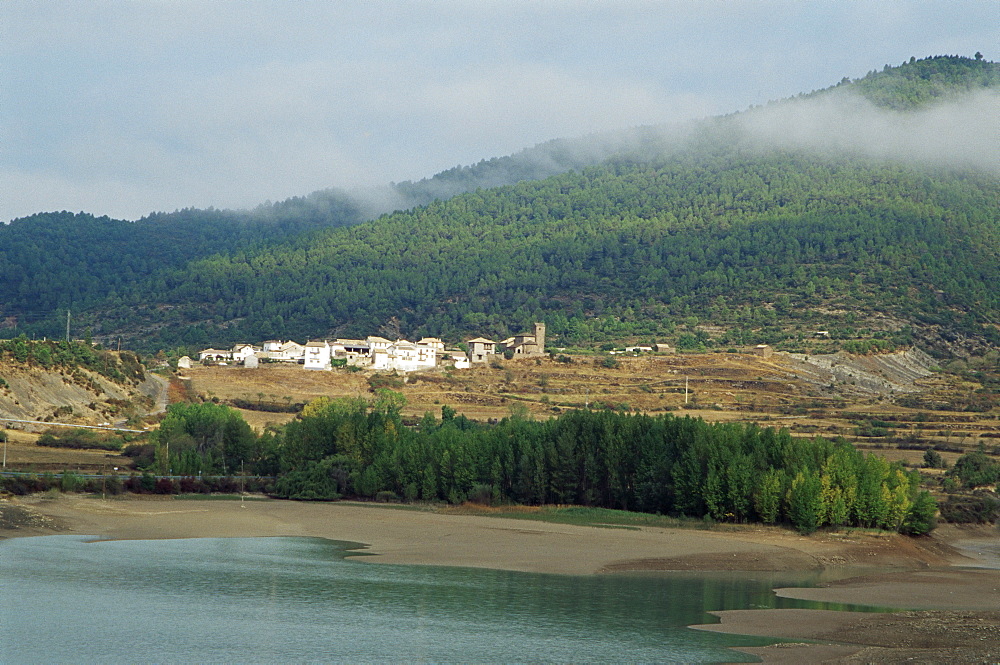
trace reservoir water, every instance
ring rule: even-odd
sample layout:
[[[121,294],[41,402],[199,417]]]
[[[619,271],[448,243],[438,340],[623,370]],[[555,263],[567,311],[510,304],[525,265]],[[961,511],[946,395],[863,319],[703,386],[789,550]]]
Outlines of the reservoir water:
[[[716,575],[608,576],[565,576],[422,566],[370,565],[349,557],[352,544],[309,538],[217,539],[94,542],[86,536],[51,536],[0,541],[0,663],[253,662],[503,662],[713,662],[754,660],[725,648],[729,645],[765,644],[774,641],[689,630],[688,624],[712,621],[706,611],[755,607],[793,607],[846,608],[777,598],[770,591],[775,585],[808,582],[802,579]]]

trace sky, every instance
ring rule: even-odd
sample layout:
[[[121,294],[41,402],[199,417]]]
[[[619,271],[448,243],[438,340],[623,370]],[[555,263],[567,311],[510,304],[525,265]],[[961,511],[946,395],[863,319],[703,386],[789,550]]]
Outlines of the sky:
[[[445,169],[511,153],[554,138],[718,115],[829,86],[915,57],[983,54],[988,60],[1000,60],[1000,3],[996,0],[879,1],[727,0],[646,1],[550,0],[291,1],[275,0],[127,1],[3,0],[0,4],[0,222],[44,211],[70,210],[127,219],[189,207],[244,208],[332,187],[348,188],[425,178]]]

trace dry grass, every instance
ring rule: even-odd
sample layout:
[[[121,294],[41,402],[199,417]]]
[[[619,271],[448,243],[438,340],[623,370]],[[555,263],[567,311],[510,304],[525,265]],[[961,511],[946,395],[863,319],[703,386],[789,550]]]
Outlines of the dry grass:
[[[403,415],[418,418],[428,411],[438,417],[444,404],[475,420],[502,419],[518,409],[535,418],[548,418],[568,409],[603,406],[655,414],[669,412],[714,421],[738,421],[787,428],[796,436],[842,436],[868,450],[912,466],[921,466],[924,451],[905,449],[913,443],[927,447],[938,444],[970,451],[981,442],[990,450],[1000,442],[988,435],[1000,432],[998,410],[985,414],[924,412],[895,405],[883,396],[834,393],[803,376],[796,364],[779,355],[766,358],[745,354],[704,354],[654,355],[618,358],[618,368],[603,367],[604,356],[574,356],[572,363],[560,363],[548,358],[501,361],[464,370],[439,370],[410,374],[401,390],[408,400]],[[236,367],[197,368],[190,372],[192,391],[203,397],[256,399],[263,393],[263,400],[306,402],[319,396],[372,398],[366,372],[311,372],[298,367],[270,367],[247,370]],[[895,426],[888,438],[857,437],[861,421],[891,419]],[[292,415],[243,411],[251,425],[260,431],[267,422],[286,422]],[[953,388],[947,379],[937,376],[925,381],[925,390],[945,394]],[[960,452],[941,451],[944,459],[952,464]]]
[[[88,472],[98,472],[102,470],[109,470],[116,466],[127,467],[131,461],[115,452],[92,450],[76,450],[36,446],[38,435],[9,430],[6,456],[7,468],[11,470],[47,472],[57,472],[65,470]]]
[[[738,421],[787,428],[796,436],[844,436],[859,446],[911,466],[921,466],[924,451],[905,449],[913,444],[926,447],[937,445],[958,449],[940,452],[947,463],[982,443],[991,452],[1000,442],[1000,408],[983,414],[909,409],[894,404],[883,396],[831,391],[801,374],[800,366],[780,355],[764,358],[746,354],[715,353],[618,357],[619,367],[603,367],[604,356],[574,356],[572,363],[560,363],[548,358],[501,361],[467,370],[436,370],[410,374],[401,389],[407,400],[404,416],[418,418],[428,411],[438,417],[445,405],[474,420],[502,419],[517,409],[536,419],[550,418],[568,409],[601,406],[655,414],[667,412],[718,421]],[[370,372],[308,371],[299,366],[267,365],[252,370],[235,366],[208,367],[194,366],[171,384],[171,399],[216,399],[224,404],[233,399],[281,405],[306,403],[319,397],[374,397],[368,383]],[[295,415],[241,408],[242,415],[255,430],[261,431],[269,424],[283,424]],[[923,381],[926,393],[946,398],[955,391],[969,390],[942,374]],[[857,437],[859,424],[866,420],[886,420],[895,425],[889,437]]]

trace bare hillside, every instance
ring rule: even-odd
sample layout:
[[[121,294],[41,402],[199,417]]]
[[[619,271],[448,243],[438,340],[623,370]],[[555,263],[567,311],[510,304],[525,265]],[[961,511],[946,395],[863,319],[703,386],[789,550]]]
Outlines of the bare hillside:
[[[102,422],[121,421],[133,415],[142,414],[151,408],[154,398],[161,391],[160,382],[148,376],[141,382],[127,380],[120,383],[112,381],[94,372],[82,368],[64,369],[44,369],[23,364],[3,363],[0,367],[0,378],[4,379],[0,387],[0,418],[86,424],[92,425]]]

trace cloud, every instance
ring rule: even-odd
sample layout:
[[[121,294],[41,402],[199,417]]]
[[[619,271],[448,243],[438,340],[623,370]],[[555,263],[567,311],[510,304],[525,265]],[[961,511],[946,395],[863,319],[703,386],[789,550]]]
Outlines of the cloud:
[[[914,111],[901,112],[878,108],[856,94],[835,90],[833,94],[801,99],[760,108],[738,116],[737,122],[746,132],[751,141],[759,145],[787,148],[857,153],[877,158],[939,166],[978,169],[1000,175],[1000,92],[982,91]]]
[[[369,2],[179,1],[65,3],[59,0],[8,0],[0,3],[0,145],[0,177],[22,189],[0,197],[0,220],[60,206],[133,219],[149,212],[189,206],[245,207],[332,186],[349,187],[427,177],[443,169],[506,154],[549,139],[730,112],[818,87],[917,55],[976,52],[1000,41],[993,3],[974,0],[858,3],[736,0],[608,1],[537,0],[532,2],[379,0]]]
[[[430,120],[437,119],[436,134],[456,136],[462,142],[483,144],[486,137],[516,137],[520,146],[510,146],[509,151],[525,144],[554,138],[663,122],[670,119],[704,116],[710,113],[711,103],[694,93],[671,94],[640,80],[589,78],[556,67],[527,65],[518,67],[498,67],[477,72],[471,76],[426,86],[415,101],[418,109]]]

